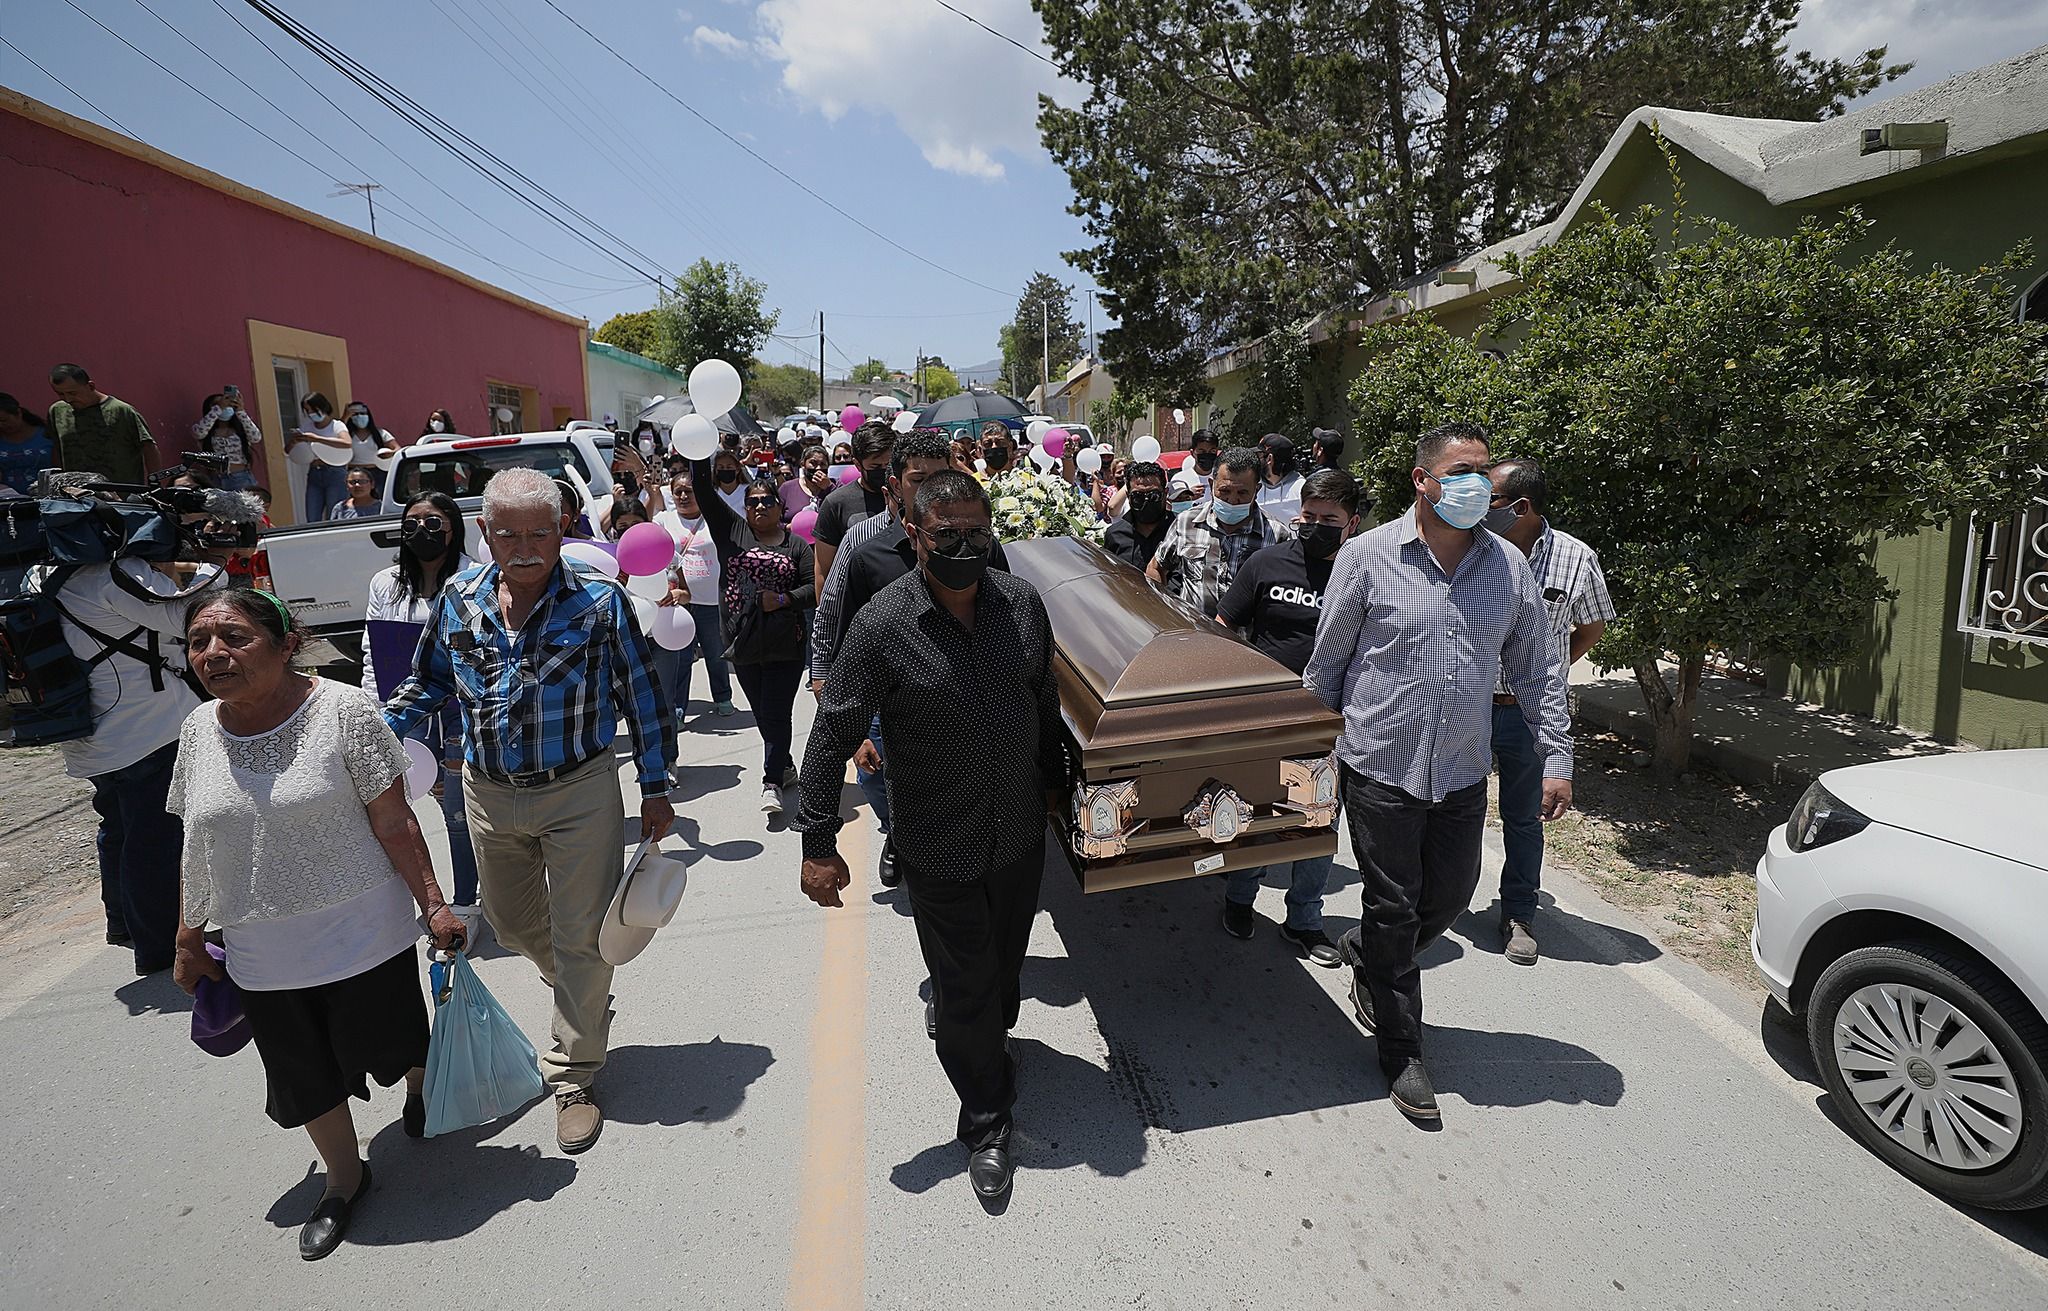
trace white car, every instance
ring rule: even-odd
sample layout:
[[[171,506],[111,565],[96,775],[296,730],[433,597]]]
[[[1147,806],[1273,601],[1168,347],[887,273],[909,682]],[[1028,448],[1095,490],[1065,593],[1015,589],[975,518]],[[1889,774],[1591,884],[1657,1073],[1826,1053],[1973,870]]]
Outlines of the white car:
[[[1935,1192],[1974,1206],[2014,1209],[2048,1204],[2048,850],[2048,749],[1969,752],[1871,763],[1827,772],[1808,789],[1757,865],[1758,914],[1752,934],[1752,954],[1777,1000],[1804,1017],[1813,1058],[1845,1124],[1885,1161]]]

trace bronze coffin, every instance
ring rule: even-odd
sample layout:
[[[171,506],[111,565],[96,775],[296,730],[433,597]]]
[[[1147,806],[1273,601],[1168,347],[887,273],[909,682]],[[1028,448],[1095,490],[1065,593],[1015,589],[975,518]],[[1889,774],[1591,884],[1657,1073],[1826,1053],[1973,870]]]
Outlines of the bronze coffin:
[[[1005,544],[1010,569],[1037,587],[1047,606],[1056,642],[1056,668],[1063,716],[1081,767],[1081,779],[1059,824],[1061,842],[1085,892],[1117,889],[1329,854],[1335,852],[1336,770],[1331,754],[1343,721],[1301,686],[1300,678],[1188,605],[1160,593],[1137,571],[1092,543],[1059,537]]]

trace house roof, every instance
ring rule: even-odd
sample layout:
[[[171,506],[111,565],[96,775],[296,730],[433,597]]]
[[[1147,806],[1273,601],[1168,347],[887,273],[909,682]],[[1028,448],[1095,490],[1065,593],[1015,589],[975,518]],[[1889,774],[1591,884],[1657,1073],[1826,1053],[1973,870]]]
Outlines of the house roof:
[[[588,351],[592,354],[602,356],[625,365],[670,376],[679,381],[687,382],[686,376],[679,371],[652,359],[601,340],[591,339],[586,343]]]
[[[1372,300],[1360,313],[1319,316],[1310,328],[1311,340],[1325,340],[1346,321],[1373,322],[1452,304],[1482,304],[1513,280],[1497,261],[1503,253],[1526,253],[1571,227],[1613,171],[1654,157],[1651,136],[1660,132],[1666,140],[1776,206],[1848,202],[1879,191],[1916,184],[2021,154],[2048,151],[2048,44],[2018,56],[1874,102],[1850,114],[1817,122],[1746,118],[1650,106],[1637,109],[1623,120],[1556,219],[1426,272]],[[1864,156],[1860,150],[1862,131],[1891,123],[1945,121],[1948,141],[1941,151],[1884,151]],[[1207,363],[1209,377],[1228,373],[1250,358],[1261,343],[1253,342],[1215,353]],[[1438,275],[1449,270],[1472,270],[1478,277],[1473,285],[1438,286]]]

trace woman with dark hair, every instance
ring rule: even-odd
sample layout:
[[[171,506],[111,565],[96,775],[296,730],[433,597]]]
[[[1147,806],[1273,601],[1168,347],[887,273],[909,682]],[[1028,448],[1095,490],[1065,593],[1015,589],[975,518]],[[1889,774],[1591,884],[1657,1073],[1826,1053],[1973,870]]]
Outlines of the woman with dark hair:
[[[436,597],[453,577],[474,565],[465,552],[465,526],[457,503],[443,492],[431,491],[416,494],[406,504],[400,524],[400,547],[393,564],[372,577],[366,609],[366,625],[381,622],[424,625]],[[450,847],[456,914],[473,931],[478,887],[477,868],[466,817],[461,777],[462,745],[460,712],[452,703],[418,735],[444,766],[438,793]],[[407,676],[411,668],[388,669],[380,681],[374,659],[374,647],[366,626],[361,688],[381,703]]]
[[[288,454],[303,441],[331,449],[351,449],[352,443],[347,426],[334,417],[332,403],[324,394],[316,391],[305,396],[301,403],[303,420],[299,427],[285,436],[285,449]],[[329,510],[346,495],[345,469],[320,459],[306,466],[304,473],[304,523],[323,521]]]
[[[401,1123],[410,1137],[424,1133],[423,1075],[430,1037],[419,974],[417,908],[438,948],[454,951],[464,943],[464,925],[443,902],[425,842],[405,794],[406,756],[372,698],[357,689],[299,673],[289,666],[303,639],[282,601],[270,594],[237,587],[195,602],[185,624],[188,660],[215,701],[197,706],[184,721],[168,796],[168,809],[183,816],[181,927],[177,930],[174,979],[189,994],[202,978],[233,979],[265,1072],[268,1114],[281,1128],[305,1127],[327,1168],[326,1191],[298,1236],[302,1259],[320,1259],[338,1245],[370,1184],[347,1099],[369,1096],[367,1079],[408,1085]],[[218,927],[225,965],[207,953],[209,925]]]
[[[457,433],[451,413],[445,409],[436,409],[431,411],[415,441],[445,441]]]
[[[711,477],[716,499],[721,500],[737,519],[744,514],[744,499],[749,476],[738,454],[720,449],[712,460]],[[699,492],[701,497],[703,488],[700,483]]]
[[[704,521],[717,547],[722,574],[721,623],[727,642],[726,655],[747,696],[764,740],[762,811],[773,816],[784,812],[781,791],[796,781],[792,749],[794,701],[803,678],[809,643],[802,615],[816,604],[813,545],[787,529],[773,480],[764,477],[748,485],[743,502],[744,518],[731,515],[721,497],[702,501]]]
[[[55,443],[48,434],[44,417],[25,407],[12,395],[0,392],[0,484],[23,496],[28,496],[44,470],[56,467]]]
[[[192,434],[203,450],[226,461],[226,468],[219,480],[219,487],[237,491],[252,489],[258,483],[252,469],[263,436],[243,401],[239,388],[232,386],[222,393],[211,394],[204,399],[202,418],[192,426]]]
[[[606,516],[605,532],[609,540],[616,541],[630,528],[638,524],[652,522],[647,510],[638,500],[628,497],[623,499],[615,498]]]
[[[822,445],[813,444],[803,447],[791,475],[778,489],[787,519],[792,519],[804,509],[816,509],[833,487],[827,453]]]

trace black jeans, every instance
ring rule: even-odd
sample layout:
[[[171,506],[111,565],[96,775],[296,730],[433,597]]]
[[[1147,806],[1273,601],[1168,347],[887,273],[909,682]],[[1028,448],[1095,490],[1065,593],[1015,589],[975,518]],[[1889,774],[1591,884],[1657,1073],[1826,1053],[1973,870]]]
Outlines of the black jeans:
[[[1417,955],[1467,909],[1479,879],[1486,800],[1484,779],[1432,803],[1367,777],[1345,765],[1341,769],[1343,800],[1362,886],[1359,984],[1368,990],[1373,1006],[1378,1051],[1383,1068],[1421,1055],[1422,993]]]
[[[1007,1033],[1017,1022],[1020,1006],[1020,974],[1037,905],[1044,860],[1042,848],[1035,848],[1026,856],[990,870],[977,881],[927,878],[905,862],[902,868],[921,950],[931,977],[937,1017],[936,1049],[940,1062],[961,1101],[956,1134],[972,1151],[984,1147],[1008,1130],[1016,1094],[1015,1071],[1006,1049]]]
[[[732,668],[741,685],[756,720],[764,745],[764,783],[778,786],[786,772],[792,768],[793,707],[804,673],[803,663],[793,661],[756,664],[734,664]]]
[[[108,930],[124,929],[132,939],[136,968],[145,972],[171,965],[179,916],[179,878],[182,849],[182,820],[167,810],[167,797],[179,745],[174,740],[133,764],[92,777],[92,804],[100,819],[96,843]]]

